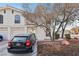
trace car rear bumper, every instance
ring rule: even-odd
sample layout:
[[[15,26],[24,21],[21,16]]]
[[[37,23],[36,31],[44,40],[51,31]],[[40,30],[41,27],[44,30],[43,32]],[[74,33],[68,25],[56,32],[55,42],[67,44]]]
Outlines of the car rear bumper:
[[[30,48],[20,49],[16,49],[12,48],[14,49],[7,48],[8,52],[14,53],[19,52],[27,52],[32,49],[31,46]]]

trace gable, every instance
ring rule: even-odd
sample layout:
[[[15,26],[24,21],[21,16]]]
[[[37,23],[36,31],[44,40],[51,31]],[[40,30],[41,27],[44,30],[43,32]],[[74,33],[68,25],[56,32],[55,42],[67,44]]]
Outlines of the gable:
[[[0,7],[0,11],[7,10],[14,10],[14,11],[22,13],[24,11],[17,8],[10,6],[3,6],[5,7]]]

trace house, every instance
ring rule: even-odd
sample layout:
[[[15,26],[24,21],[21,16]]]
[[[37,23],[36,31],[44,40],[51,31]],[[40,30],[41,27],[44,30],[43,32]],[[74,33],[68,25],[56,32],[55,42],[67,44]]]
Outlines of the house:
[[[3,6],[5,7],[0,7],[0,35],[3,35],[3,37],[5,40],[10,39],[15,35],[24,33],[24,34],[33,32],[36,33],[38,39],[44,39],[45,34],[44,34],[43,30],[38,27],[39,28],[36,28],[32,25],[27,25],[25,21],[25,19],[22,14],[23,10],[21,10],[11,6]]]
[[[75,26],[77,27],[73,27],[72,29],[69,30],[73,33],[71,34],[79,34],[79,26]]]
[[[4,39],[10,39],[11,37],[12,36],[13,36],[20,33],[26,33],[27,29],[27,27],[25,25],[23,16],[21,14],[22,12],[23,11],[10,6],[3,6],[5,7],[0,7],[0,35],[3,35]]]

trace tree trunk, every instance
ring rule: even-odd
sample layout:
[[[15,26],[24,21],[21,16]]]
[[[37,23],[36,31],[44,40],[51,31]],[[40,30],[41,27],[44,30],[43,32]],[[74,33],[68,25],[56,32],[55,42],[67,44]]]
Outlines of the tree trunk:
[[[53,36],[52,40],[54,41],[55,37],[55,33],[53,32],[55,32],[53,28],[53,31],[52,36]]]
[[[52,37],[53,35],[52,39],[54,42],[55,38],[55,29],[56,25],[56,21],[55,19],[55,23],[53,27],[53,30]]]
[[[52,42],[53,37],[52,39],[51,30],[50,33],[50,38]]]
[[[61,22],[56,32],[57,33],[61,27],[62,25],[62,24]]]
[[[65,28],[62,27],[62,33],[61,38],[64,38],[64,34]]]
[[[66,26],[68,22],[66,21],[65,25],[62,25],[62,33],[61,38],[64,38],[64,34]]]

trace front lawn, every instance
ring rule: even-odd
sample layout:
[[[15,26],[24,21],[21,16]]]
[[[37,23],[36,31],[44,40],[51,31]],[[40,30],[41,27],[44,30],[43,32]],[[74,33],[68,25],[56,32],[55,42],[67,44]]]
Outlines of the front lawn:
[[[38,44],[38,48],[37,46],[38,52],[38,56],[41,56],[39,55],[44,56],[79,56],[79,38],[78,40],[73,39],[69,40],[70,45],[69,43],[69,45],[65,45],[61,44],[61,41],[53,41],[55,42],[47,41],[39,41]]]

